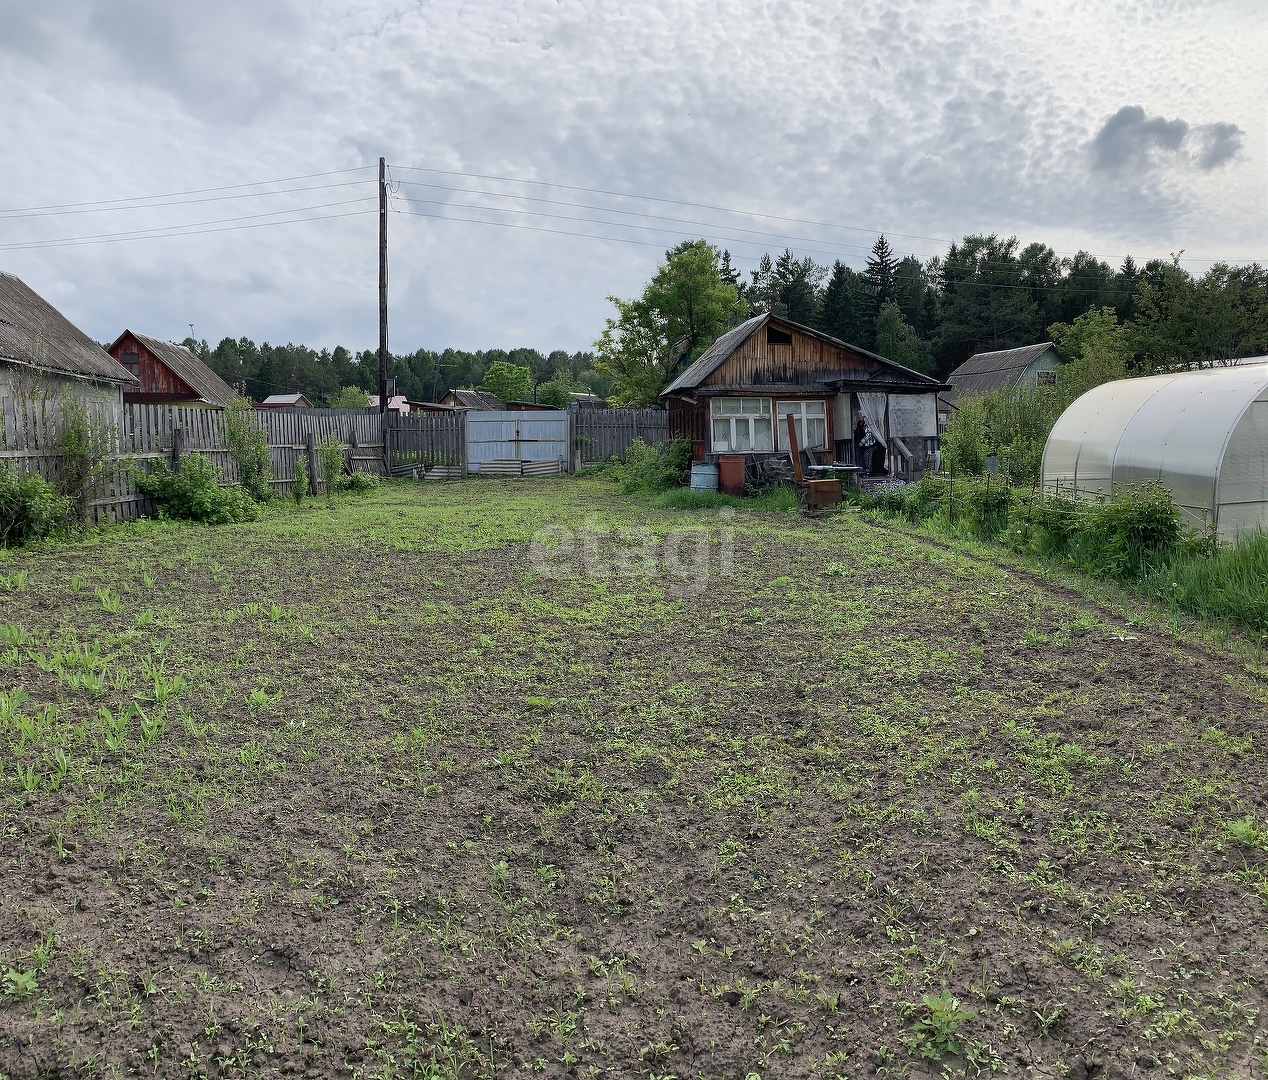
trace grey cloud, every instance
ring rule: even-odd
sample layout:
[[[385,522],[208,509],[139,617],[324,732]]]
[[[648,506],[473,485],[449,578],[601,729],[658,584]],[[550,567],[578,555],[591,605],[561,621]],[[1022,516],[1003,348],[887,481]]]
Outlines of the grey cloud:
[[[1111,174],[1140,176],[1151,173],[1166,162],[1192,163],[1204,171],[1209,171],[1236,158],[1242,148],[1244,133],[1234,124],[1222,122],[1194,127],[1181,118],[1168,120],[1161,116],[1147,116],[1142,106],[1122,106],[1098,131],[1091,144],[1094,171]]]
[[[95,0],[88,22],[91,34],[109,48],[118,78],[148,84],[173,94],[192,115],[216,122],[245,123],[273,104],[295,84],[293,54],[284,43],[297,39],[301,21],[288,0],[219,0],[214,4],[181,6],[161,0]]]
[[[1123,106],[1101,127],[1092,142],[1093,166],[1100,171],[1117,173],[1128,172],[1141,172],[1150,169],[1160,155],[1179,151],[1189,134],[1189,124],[1181,119],[1167,120],[1161,116],[1147,117],[1143,106]]]
[[[1193,133],[1193,139],[1198,144],[1197,163],[1201,169],[1209,171],[1235,159],[1239,154],[1243,146],[1244,132],[1234,124],[1221,122],[1196,128]]]

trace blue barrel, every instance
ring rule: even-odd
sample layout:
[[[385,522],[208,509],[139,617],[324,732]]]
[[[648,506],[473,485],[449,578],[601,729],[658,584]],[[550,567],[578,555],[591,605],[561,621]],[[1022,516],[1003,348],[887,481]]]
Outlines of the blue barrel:
[[[690,486],[692,491],[711,492],[717,493],[719,475],[718,468],[714,465],[702,463],[693,464],[691,471]]]

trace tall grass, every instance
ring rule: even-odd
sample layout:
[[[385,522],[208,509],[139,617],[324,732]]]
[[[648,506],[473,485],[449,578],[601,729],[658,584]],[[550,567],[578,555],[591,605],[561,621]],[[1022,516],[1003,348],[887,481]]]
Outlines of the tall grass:
[[[902,518],[936,532],[995,542],[1039,561],[1055,561],[1096,577],[1117,581],[1204,620],[1233,620],[1258,633],[1268,633],[1268,531],[1245,534],[1231,545],[1186,531],[1169,491],[1157,484],[1128,488],[1109,500],[1085,501],[1049,497],[1033,502],[1026,492],[978,479],[954,481],[928,476],[918,484],[887,492],[852,493],[852,499],[863,508]]]
[[[1171,606],[1177,607],[1203,619],[1217,620],[1226,618],[1240,623],[1258,633],[1268,632],[1268,532],[1258,531],[1241,535],[1233,545],[1220,545],[1213,550],[1181,552],[1169,565],[1151,575],[1148,583],[1151,591]]]

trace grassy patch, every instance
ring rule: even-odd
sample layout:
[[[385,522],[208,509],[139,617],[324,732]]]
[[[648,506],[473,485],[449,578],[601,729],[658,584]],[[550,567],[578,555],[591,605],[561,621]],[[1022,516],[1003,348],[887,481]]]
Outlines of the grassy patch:
[[[266,506],[257,521],[212,527],[158,521],[99,531],[78,544],[4,554],[0,562],[0,852],[6,877],[0,913],[0,1073],[200,1075],[268,1075],[288,1069],[360,1076],[840,1076],[1019,1073],[1130,1076],[1145,1057],[1178,1075],[1244,1075],[1263,1068],[1264,917],[1268,894],[1261,689],[1229,658],[1133,623],[1007,566],[842,514],[813,519],[762,508],[613,496],[607,480],[571,478],[387,485],[364,498]]]

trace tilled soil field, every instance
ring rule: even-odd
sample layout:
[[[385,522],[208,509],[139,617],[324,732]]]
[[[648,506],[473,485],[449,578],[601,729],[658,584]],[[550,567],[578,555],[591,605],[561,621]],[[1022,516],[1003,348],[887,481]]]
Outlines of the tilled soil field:
[[[119,528],[85,544],[3,556],[0,566],[0,1076],[488,1077],[1255,1076],[1264,1074],[1268,856],[1264,684],[1243,662],[1019,571],[843,515],[829,519],[659,510],[591,480],[392,487],[363,501],[274,510],[260,523],[216,529],[171,525]]]

